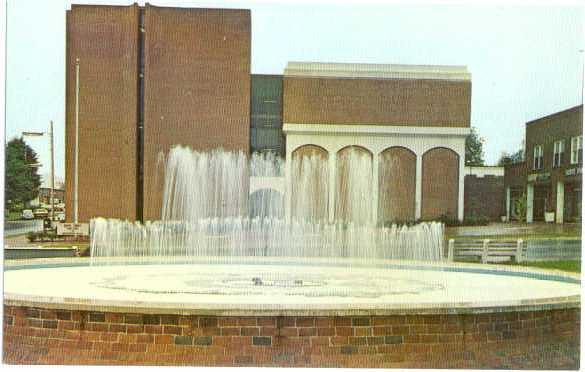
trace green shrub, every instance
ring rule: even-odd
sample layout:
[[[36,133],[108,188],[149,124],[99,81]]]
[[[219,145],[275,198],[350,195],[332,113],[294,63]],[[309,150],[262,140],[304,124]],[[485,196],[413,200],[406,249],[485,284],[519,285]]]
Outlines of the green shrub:
[[[31,232],[27,233],[27,240],[32,243],[33,242],[46,242],[48,241],[53,242],[56,240],[60,240],[59,236],[57,235],[56,230],[44,230],[46,231],[36,232]]]
[[[27,239],[30,243],[35,242],[39,239],[39,233],[37,232],[28,232],[27,235]]]
[[[513,217],[515,217],[518,221],[522,222],[526,222],[527,208],[527,198],[525,193],[523,193],[521,197],[519,199],[515,200],[513,211]]]

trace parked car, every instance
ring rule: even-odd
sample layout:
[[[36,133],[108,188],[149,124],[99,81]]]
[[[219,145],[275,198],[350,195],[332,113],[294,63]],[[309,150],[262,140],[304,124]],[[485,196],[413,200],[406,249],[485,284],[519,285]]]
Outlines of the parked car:
[[[35,218],[46,218],[48,215],[49,214],[47,209],[39,208],[40,209],[35,209],[33,212]]]
[[[26,209],[22,211],[22,216],[21,214],[22,219],[28,220],[32,219],[36,218],[35,217],[32,210],[28,209]]]

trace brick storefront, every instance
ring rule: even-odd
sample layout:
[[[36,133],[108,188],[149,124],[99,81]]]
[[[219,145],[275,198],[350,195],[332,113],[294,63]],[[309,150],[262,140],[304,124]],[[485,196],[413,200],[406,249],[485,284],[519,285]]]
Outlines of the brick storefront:
[[[506,203],[508,207],[508,215],[514,219],[513,207],[516,199],[522,198],[526,200],[526,220],[529,222],[545,220],[545,213],[553,216],[553,221],[558,223],[579,221],[581,217],[582,157],[582,138],[583,106],[579,105],[526,123],[525,162],[506,166],[505,173]]]
[[[482,311],[476,314],[427,315],[349,316],[226,316],[123,313],[84,311],[8,305],[4,308],[4,362],[13,364],[95,364],[240,366],[340,367],[440,368],[579,369],[580,308],[565,308],[503,312]]]

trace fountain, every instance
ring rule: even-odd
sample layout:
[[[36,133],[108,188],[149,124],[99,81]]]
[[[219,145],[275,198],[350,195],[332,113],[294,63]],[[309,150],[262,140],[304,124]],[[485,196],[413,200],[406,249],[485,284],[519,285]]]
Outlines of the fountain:
[[[320,182],[325,171],[322,159],[313,155],[301,157],[294,160],[295,178],[294,190],[299,190],[294,196],[295,215],[289,221],[284,216],[282,199],[271,197],[270,193],[260,194],[266,196],[249,201],[247,187],[250,177],[283,177],[283,161],[272,154],[262,155],[254,154],[248,162],[244,154],[219,150],[202,153],[178,146],[170,151],[167,161],[162,216],[161,221],[140,223],[99,218],[92,221],[91,258],[114,257],[125,257],[152,262],[201,261],[202,257],[208,257],[215,262],[233,262],[235,257],[250,258],[275,257],[305,259],[321,258],[340,259],[338,263],[354,263],[356,258],[362,263],[374,263],[380,259],[399,259],[437,261],[442,258],[443,228],[440,223],[423,223],[413,226],[395,226],[380,228],[372,223],[371,176],[371,158],[349,150],[341,162],[344,176],[337,181],[339,195],[345,195],[336,214],[344,218],[329,223],[315,206],[322,205],[326,189]],[[249,216],[248,210],[255,211],[256,218]],[[318,191],[308,193],[303,190]]]
[[[556,347],[578,339],[578,327],[580,278],[576,275],[514,266],[447,263],[443,258],[443,225],[434,221],[408,226],[377,226],[373,221],[371,157],[349,147],[339,154],[335,186],[337,199],[332,220],[327,192],[330,185],[327,159],[312,151],[291,158],[292,186],[282,195],[268,189],[249,195],[250,177],[283,178],[284,162],[272,154],[246,156],[238,152],[198,152],[178,145],[165,157],[165,186],[160,220],[144,223],[97,218],[91,222],[91,258],[12,262],[5,273],[5,308],[10,323],[6,329],[9,361],[30,358],[36,363],[58,360],[71,363],[331,366],[479,368],[500,366],[490,361],[506,352],[528,347],[521,355],[535,355],[535,349],[556,341]],[[290,191],[291,211],[286,211],[284,201]]]

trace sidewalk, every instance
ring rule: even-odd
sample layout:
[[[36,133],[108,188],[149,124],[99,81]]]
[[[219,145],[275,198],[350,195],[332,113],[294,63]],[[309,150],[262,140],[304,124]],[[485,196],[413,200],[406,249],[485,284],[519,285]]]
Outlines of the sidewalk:
[[[4,237],[4,247],[28,247],[26,246],[35,247],[41,244],[39,243],[30,243],[27,238],[25,233],[25,235],[21,235],[9,237]]]

